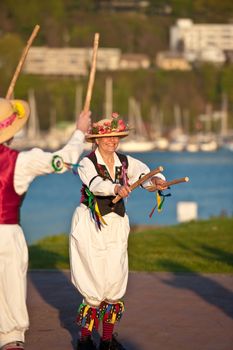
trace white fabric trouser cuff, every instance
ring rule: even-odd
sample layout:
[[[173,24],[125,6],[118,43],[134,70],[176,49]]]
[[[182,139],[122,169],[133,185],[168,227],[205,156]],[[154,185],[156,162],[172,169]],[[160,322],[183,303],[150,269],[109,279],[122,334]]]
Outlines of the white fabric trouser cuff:
[[[15,341],[19,341],[23,342],[25,341],[25,337],[24,332],[14,330],[16,331],[14,331],[7,333],[0,333],[0,348],[7,344]]]

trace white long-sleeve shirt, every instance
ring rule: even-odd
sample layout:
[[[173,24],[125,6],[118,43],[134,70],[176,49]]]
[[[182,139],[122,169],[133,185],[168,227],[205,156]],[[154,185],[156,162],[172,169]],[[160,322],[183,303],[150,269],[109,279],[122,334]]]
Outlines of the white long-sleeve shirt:
[[[95,195],[104,196],[115,195],[114,189],[116,184],[107,179],[103,180],[103,177],[99,176],[93,163],[89,158],[85,157],[80,161],[80,166],[78,170],[80,178],[85,185],[89,187],[90,191]],[[150,170],[148,166],[142,162],[130,156],[127,156],[128,166],[127,173],[130,185],[132,184],[140,178],[140,176],[147,174]],[[101,155],[97,147],[95,153],[98,164],[104,165],[107,167],[109,174],[111,174]],[[122,166],[121,162],[116,153],[114,153],[114,176],[115,174],[115,167]],[[143,188],[152,184],[150,180],[143,183]],[[160,173],[155,175],[165,180],[165,177]]]
[[[64,162],[73,164],[77,163],[80,156],[83,151],[84,140],[85,136],[80,130],[76,130],[70,139],[65,146],[61,149],[55,152],[46,152],[38,148],[33,148],[32,150],[20,152],[17,159],[15,168],[14,179],[14,187],[16,192],[21,195],[26,192],[30,184],[36,176],[48,174],[55,172],[52,166],[52,160],[55,154],[62,158]],[[64,167],[59,173],[65,172],[67,169]]]

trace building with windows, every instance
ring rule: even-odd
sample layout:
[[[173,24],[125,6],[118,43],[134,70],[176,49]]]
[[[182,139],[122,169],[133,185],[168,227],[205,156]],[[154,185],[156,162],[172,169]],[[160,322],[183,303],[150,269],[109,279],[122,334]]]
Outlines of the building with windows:
[[[58,75],[62,76],[66,75],[77,76],[84,76],[88,73],[87,69],[88,53],[88,49],[66,48],[59,48],[37,47],[31,47],[28,53],[27,58],[25,62],[24,68],[24,72],[29,74],[52,75]]]
[[[182,53],[169,51],[164,51],[166,52],[159,52],[156,56],[155,63],[158,68],[165,70],[179,70],[184,71],[191,70],[192,66],[190,64],[183,55]]]
[[[93,49],[91,48],[60,48],[38,47],[32,47],[29,51],[24,67],[24,73],[32,74],[66,76],[84,76],[88,74],[92,59]],[[97,55],[96,69],[100,71],[132,70],[143,69],[147,69],[151,66],[150,58],[144,54],[122,54],[121,50],[117,48],[99,48]]]
[[[208,61],[218,63],[223,63],[226,58],[226,52],[233,49],[233,24],[194,24],[191,19],[178,19],[175,25],[170,28],[170,49],[173,51],[183,52],[186,57],[189,61],[193,61],[197,60],[204,61]]]
[[[120,12],[129,11],[142,11],[149,7],[150,3],[149,1],[145,0],[99,0],[98,3],[97,7],[100,9],[110,10],[115,11],[122,11]]]
[[[31,47],[28,54],[24,67],[24,72],[30,74],[50,75],[65,76],[84,76],[88,74],[92,58],[93,48],[60,48],[38,47]],[[119,69],[119,66],[121,54],[121,50],[116,48],[98,48],[97,62],[96,66],[98,70],[106,70],[113,71]]]
[[[121,55],[120,66],[119,68],[123,70],[132,70],[143,69],[147,69],[149,68],[151,64],[150,59],[147,55],[143,54],[136,54],[130,53],[128,54],[123,54]]]

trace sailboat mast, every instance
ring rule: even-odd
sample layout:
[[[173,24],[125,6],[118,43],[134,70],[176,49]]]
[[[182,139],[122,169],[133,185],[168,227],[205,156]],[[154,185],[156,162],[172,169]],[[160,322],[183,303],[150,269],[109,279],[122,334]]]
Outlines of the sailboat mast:
[[[228,132],[228,102],[227,95],[224,93],[222,96],[222,103],[221,120],[221,137],[226,137]]]
[[[104,111],[105,109],[105,115],[107,118],[111,117],[113,110],[113,84],[112,77],[108,76],[106,79],[105,88],[105,106]]]
[[[34,89],[30,89],[28,93],[29,104],[30,106],[31,112],[28,125],[27,134],[28,139],[32,139],[34,140],[39,137],[40,133],[40,129],[37,111],[36,104]]]
[[[75,95],[75,114],[74,118],[76,121],[77,115],[79,115],[82,109],[83,104],[82,100],[83,94],[83,89],[81,85],[77,85],[79,86],[76,86]]]

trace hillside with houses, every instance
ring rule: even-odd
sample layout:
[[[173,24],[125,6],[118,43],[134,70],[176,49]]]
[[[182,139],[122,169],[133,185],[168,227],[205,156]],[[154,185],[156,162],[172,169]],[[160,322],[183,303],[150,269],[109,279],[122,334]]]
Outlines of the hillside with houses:
[[[199,0],[192,4],[188,0],[180,7],[176,1],[88,1],[59,0],[48,4],[31,1],[27,2],[28,12],[14,8],[11,1],[6,0],[0,4],[0,93],[4,95],[26,41],[35,23],[39,23],[41,27],[40,32],[29,52],[24,68],[17,83],[15,92],[18,97],[26,98],[33,89],[37,111],[38,123],[42,132],[63,125],[73,123],[75,113],[81,110],[86,88],[90,66],[94,33],[98,31],[100,35],[100,46],[98,52],[97,73],[92,103],[93,119],[97,118],[113,110],[130,119],[132,101],[136,101],[134,114],[140,114],[146,129],[151,130],[150,126],[153,120],[157,137],[175,139],[178,131],[193,138],[196,133],[211,134],[218,138],[232,128],[233,82],[233,27],[230,14],[231,2],[226,1],[221,5],[214,1],[210,2],[207,11]]]

